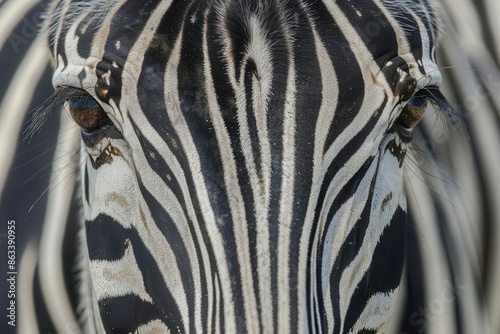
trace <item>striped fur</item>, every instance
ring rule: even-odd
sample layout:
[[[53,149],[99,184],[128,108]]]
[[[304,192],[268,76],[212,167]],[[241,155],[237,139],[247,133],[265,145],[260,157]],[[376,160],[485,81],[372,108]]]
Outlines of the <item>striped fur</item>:
[[[488,321],[485,308],[497,309],[495,298],[484,302],[475,281],[483,282],[484,271],[476,267],[478,258],[489,261],[490,248],[481,253],[477,239],[467,239],[470,219],[445,203],[467,203],[438,162],[448,144],[437,150],[433,125],[426,123],[415,130],[415,141],[435,140],[422,143],[430,164],[407,170],[411,151],[393,126],[416,85],[421,88],[441,85],[442,79],[434,55],[439,23],[435,9],[424,1],[355,1],[243,1],[187,2],[169,1],[94,3],[63,1],[50,4],[44,30],[50,45],[54,73],[53,86],[82,88],[101,104],[114,125],[91,135],[82,133],[79,164],[65,168],[67,174],[78,169],[80,190],[74,197],[82,207],[79,240],[78,272],[79,306],[71,313],[72,303],[50,276],[63,277],[61,272],[50,270],[50,259],[57,256],[66,218],[63,209],[55,210],[51,203],[70,208],[60,201],[64,189],[50,193],[48,219],[41,242],[40,287],[55,330],[64,333],[78,319],[83,333],[117,332],[158,333],[169,332],[389,332],[401,329],[410,333],[441,332],[447,327],[458,333],[495,331],[495,320]],[[78,134],[65,120],[62,131],[67,153]],[[489,276],[484,281],[495,296],[496,266],[481,263]],[[487,170],[496,164],[494,152],[486,157],[469,157]],[[483,143],[474,131],[475,116],[465,117],[473,143]],[[399,304],[395,308],[407,246],[409,251]],[[479,224],[495,231],[494,212]],[[466,161],[471,148],[465,147],[457,160]],[[498,141],[498,133],[489,129],[485,137]],[[481,209],[463,208],[477,218]],[[494,115],[499,109],[491,102],[489,114]],[[437,297],[444,310],[434,311]],[[492,185],[491,199],[494,204],[497,188]],[[465,85],[455,78],[456,91]],[[388,323],[393,312],[400,321]],[[410,197],[407,206],[404,186]]]

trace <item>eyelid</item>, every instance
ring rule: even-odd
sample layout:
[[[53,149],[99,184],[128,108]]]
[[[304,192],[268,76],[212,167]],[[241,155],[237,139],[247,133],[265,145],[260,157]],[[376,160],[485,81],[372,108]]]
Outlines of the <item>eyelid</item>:
[[[86,109],[95,107],[99,106],[99,104],[92,96],[88,95],[89,96],[82,96],[74,97],[69,99],[68,102],[70,104],[70,108],[77,109]]]

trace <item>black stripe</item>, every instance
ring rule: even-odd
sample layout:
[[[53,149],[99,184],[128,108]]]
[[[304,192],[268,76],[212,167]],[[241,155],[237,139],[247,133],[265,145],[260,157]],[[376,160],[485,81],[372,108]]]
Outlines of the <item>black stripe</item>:
[[[125,242],[129,233],[127,231],[123,226],[119,224],[111,217],[104,214],[100,214],[92,221],[86,221],[87,248],[90,260],[101,260],[112,261],[121,259],[125,252],[127,244]]]
[[[188,316],[190,328],[195,329],[194,320],[196,295],[195,294],[195,287],[192,269],[191,266],[192,262],[190,260],[186,246],[179,230],[172,218],[143,185],[141,181],[139,184],[142,197],[147,204],[154,222],[150,222],[151,224],[155,224],[162,233],[172,250],[181,277],[183,287],[186,295],[189,312]],[[198,256],[198,267],[202,268],[201,258]],[[192,235],[193,239],[196,236]]]
[[[210,75],[213,82],[218,105],[231,141],[232,153],[235,160],[236,170],[239,188],[244,199],[244,202],[250,253],[257,254],[256,250],[257,246],[255,203],[254,195],[251,188],[249,171],[246,168],[245,158],[243,154],[240,129],[240,125],[238,121],[236,101],[235,93],[229,84],[230,80],[226,71],[221,71],[221,69],[226,68],[227,64],[222,59],[222,53],[223,47],[217,34],[215,12],[210,12],[207,21],[207,37],[206,41],[207,45],[211,71]],[[253,117],[251,84],[254,73],[251,69],[247,69],[245,77],[245,86],[247,94],[247,115],[249,123],[249,127],[255,127],[255,118]],[[253,287],[256,292],[259,291],[258,264],[256,256],[250,256],[252,271]],[[260,147],[255,147],[258,143],[258,138],[253,137],[252,144],[254,151],[255,159],[260,158]],[[257,305],[260,305],[260,296],[257,292],[255,296]],[[259,312],[257,322],[261,324],[261,316]],[[235,305],[237,309],[243,305]],[[257,167],[260,168],[257,160],[256,162]]]
[[[116,105],[120,105],[122,86],[122,77],[123,67],[130,53],[130,51],[137,41],[151,15],[161,1],[157,0],[148,0],[139,3],[132,1],[128,1],[121,6],[115,14],[109,25],[110,29],[105,45],[102,60],[96,64],[96,68],[97,82],[95,86],[97,97],[107,104],[112,97]],[[109,86],[103,75],[110,73],[109,78]],[[116,42],[120,40],[120,47],[118,48]],[[113,66],[112,59],[118,66]]]
[[[161,2],[161,0],[146,0],[141,2],[129,1],[125,2],[117,11],[109,24],[110,30],[104,48],[103,60],[113,60],[119,64],[124,64],[132,48],[136,43],[148,20],[157,7]],[[120,48],[117,49],[116,42],[120,40]]]
[[[399,327],[403,333],[419,333],[423,334],[427,333],[427,324],[425,315],[420,312],[426,308],[426,295],[427,293],[425,285],[424,270],[421,246],[418,236],[421,233],[415,223],[413,218],[413,214],[410,206],[408,209],[408,224],[409,224],[407,237],[408,243],[407,248],[405,278],[407,283],[405,292],[406,296],[405,309],[401,318]]]
[[[87,222],[88,248],[91,259],[117,260],[123,256],[128,239],[133,247],[136,262],[142,274],[146,291],[153,300],[153,304],[151,308],[148,304],[135,297],[123,297],[109,298],[99,302],[101,315],[105,328],[111,329],[116,328],[112,332],[126,333],[133,332],[135,328],[145,321],[157,318],[161,320],[172,330],[177,328],[182,332],[186,331],[181,320],[182,318],[174,299],[165,284],[157,263],[134,228],[126,229],[110,217],[102,214],[92,222]],[[100,238],[100,233],[104,233],[111,237]],[[100,239],[101,243],[96,245],[94,241]],[[122,256],[115,255],[120,251],[122,252]],[[99,250],[94,248],[101,246]],[[96,255],[102,255],[99,259]],[[136,317],[130,317],[131,313]],[[121,248],[118,241],[121,241]],[[128,302],[123,303],[124,299]],[[112,247],[108,246],[112,243]]]
[[[406,250],[406,213],[398,206],[390,223],[384,230],[374,251],[370,266],[355,290],[350,301],[349,307],[347,311],[344,326],[346,331],[354,326],[362,313],[369,299],[376,293],[390,293],[399,286],[405,258]]]
[[[251,144],[253,155],[254,160],[257,171],[257,175],[259,179],[262,179],[262,172],[261,145],[258,135],[257,126],[256,116],[254,112],[254,104],[258,102],[253,100],[253,82],[256,78],[257,72],[256,64],[251,58],[245,66],[245,77],[244,81],[246,100],[246,113]],[[225,100],[220,98],[217,100]]]
[[[432,54],[432,46],[435,45],[436,39],[436,34],[438,30],[437,20],[439,20],[435,16],[431,6],[428,2],[428,0],[419,0],[419,5],[420,7],[418,11],[415,11],[415,15],[417,15],[424,25],[426,30],[422,31],[421,29],[421,34],[426,34],[429,39],[429,52],[428,56],[435,62],[435,55]]]
[[[296,109],[295,121],[296,125],[295,142],[295,170],[293,206],[293,212],[291,228],[289,256],[290,280],[290,317],[291,323],[290,332],[299,332],[298,323],[299,314],[298,307],[298,296],[301,292],[297,291],[298,278],[303,274],[298,272],[299,247],[302,236],[302,229],[305,219],[311,191],[313,175],[314,148],[316,125],[322,101],[322,86],[319,62],[316,52],[312,27],[310,23],[311,18],[304,10],[297,11],[297,24],[301,31],[295,31],[294,64],[296,75],[296,90],[295,99]],[[306,289],[304,296],[308,295],[311,290],[310,275],[306,281]],[[310,333],[314,330],[313,326],[319,328],[310,318],[308,324]],[[308,314],[312,310],[310,298],[306,298]],[[306,271],[310,273],[310,262]],[[296,4],[297,9],[302,7]]]
[[[89,188],[89,178],[87,165],[86,164],[81,167],[84,169],[84,199],[90,206]]]
[[[384,14],[374,2],[366,0],[367,1],[340,1],[336,3],[352,25],[380,68],[384,67],[389,60],[397,56],[398,46],[395,30],[390,24]],[[363,14],[360,17],[357,13],[357,11]]]
[[[120,296],[120,297],[105,299],[99,302],[99,309],[103,318],[103,323],[106,333],[121,334],[126,334],[133,333],[137,327],[146,324],[151,321],[158,319],[158,311],[155,305],[144,301],[137,296],[133,295]],[[174,328],[170,328],[170,330],[174,330]]]
[[[181,188],[176,177],[160,153],[151,144],[143,135],[139,136],[143,151],[150,167],[161,178],[164,183],[164,187],[171,189],[172,193],[176,195],[188,224],[189,234],[193,242],[198,262],[198,267],[201,280],[201,301],[202,323],[207,323],[208,299],[206,281],[202,278],[206,277],[205,268],[202,261],[202,256],[200,247],[200,243],[195,232],[194,222],[190,219],[185,199]],[[167,240],[171,242],[176,256],[177,261],[180,265],[185,291],[189,294],[193,292],[193,296],[188,296],[188,302],[190,310],[190,325],[194,331],[194,304],[195,300],[193,279],[191,270],[185,270],[189,261],[186,250],[181,242],[181,236],[177,227],[170,216],[149,192],[141,185],[141,191],[147,195],[143,197],[150,208],[153,219],[164,235]],[[138,133],[137,125],[131,120],[132,124]],[[181,264],[186,262],[186,266]],[[188,281],[184,282],[185,278]]]
[[[59,63],[59,57],[61,57],[63,64],[63,69],[65,69],[68,64],[68,61],[65,50],[66,50],[65,39],[67,35],[70,25],[66,22],[65,17],[62,13],[63,8],[66,2],[60,2],[53,16],[60,15],[61,19],[56,22],[58,24],[62,22],[62,28],[59,35],[54,34],[54,42],[57,38],[57,47],[55,51],[56,54],[55,57],[56,62]]]
[[[332,222],[333,216],[337,213],[341,206],[345,201],[347,199],[357,192],[359,185],[364,177],[366,177],[366,173],[373,161],[373,158],[369,158],[358,171],[346,184],[340,191],[338,195],[334,200],[331,206],[327,216],[323,234],[319,243],[318,252],[316,258],[316,266],[317,270],[316,275],[316,282],[318,282],[316,287],[317,291],[318,304],[320,305],[320,311],[322,323],[321,324],[321,328],[327,328],[327,315],[324,306],[324,299],[322,287],[323,281],[323,272],[325,268],[323,268],[323,259],[325,243],[327,243],[326,236]],[[340,257],[342,253],[339,252]]]
[[[337,23],[333,20],[324,4],[320,2],[315,2],[310,6],[315,13],[317,23],[328,27],[328,29],[318,29],[318,34],[326,49],[333,65],[337,75],[338,101],[332,124],[328,132],[323,151],[326,152],[331,145],[335,140],[353,120],[357,115],[362,105],[364,98],[364,82],[362,72],[348,41],[340,29]],[[329,89],[328,85],[325,89]]]
[[[379,118],[373,116],[369,121],[357,135],[338,153],[337,157],[329,167],[324,177],[317,203],[315,214],[314,223],[312,229],[313,233],[310,235],[315,235],[322,206],[326,198],[326,194],[329,186],[338,172],[347,162],[354,152],[358,151],[360,147],[364,144],[368,135],[372,130]],[[345,201],[345,199],[350,197],[354,193],[373,160],[373,157],[370,157],[339,193],[333,202],[328,212],[325,227],[325,231],[327,231],[332,221],[334,215]],[[321,270],[323,263],[319,262],[317,266],[318,269],[317,278],[318,283],[322,281]],[[322,249],[320,246],[318,261],[322,260]],[[326,319],[322,311],[323,326],[326,326]],[[337,259],[345,256],[340,249]],[[360,220],[366,219],[366,225],[369,219],[369,211],[366,217]],[[312,252],[312,238],[309,247],[309,252]],[[320,245],[324,246],[324,235]],[[322,293],[318,293],[318,298],[321,298]],[[335,319],[335,324],[339,324],[338,319]],[[335,301],[339,299],[331,299]],[[321,289],[321,286],[316,287]],[[373,188],[373,180],[372,185]]]
[[[378,121],[380,114],[376,117],[372,117],[358,133],[340,150],[330,165],[323,179],[322,187],[318,199],[316,210],[315,222],[319,219],[319,215],[321,211],[321,207],[325,199],[328,188],[333,179],[340,169],[343,168],[348,161],[360,148],[366,141],[366,139]],[[340,197],[338,201],[344,201],[344,198]],[[331,217],[335,211],[329,213],[329,217]],[[379,108],[383,110],[383,106]],[[388,101],[384,101],[385,104]],[[340,206],[342,203],[338,203]]]
[[[91,10],[88,15],[86,15],[78,25],[75,30],[75,34],[78,38],[77,45],[77,51],[80,57],[85,59],[90,56],[91,48],[90,46],[94,45],[94,38],[96,33],[102,24],[103,14],[96,15],[94,11]]]
[[[173,46],[178,38],[184,24],[188,23],[187,15],[190,3],[182,2],[175,5],[175,10],[170,10],[164,15],[153,40],[146,52],[137,88],[141,110],[147,110],[145,115],[149,122],[155,129],[175,156],[181,166],[189,166],[189,162],[183,149],[176,127],[181,117],[191,118],[190,112],[183,114],[181,109],[174,101],[176,92],[168,92],[164,99],[149,99],[148,96],[164,96],[165,82],[164,83],[166,65],[170,58]],[[213,250],[207,232],[195,187],[192,172],[188,167],[182,171],[188,185],[189,195],[193,205],[203,240],[197,240],[194,231],[191,220],[189,226],[195,244],[197,257],[201,261],[200,243],[203,242],[207,250],[213,277],[217,268]],[[169,170],[168,163],[161,158],[161,152],[157,152],[142,135],[136,125],[135,128],[143,146],[152,151],[161,166],[153,167],[156,171],[160,170],[164,172]],[[206,281],[202,280],[202,323],[205,327],[208,322],[208,298]],[[175,175],[171,174],[173,191],[181,197],[182,194],[176,180]],[[186,216],[188,216],[185,204],[185,199],[179,198]],[[204,267],[200,266],[200,274],[205,277],[210,274],[204,272]],[[174,118],[169,118],[165,111],[171,109]],[[200,29],[198,33],[202,32],[198,24],[194,29]],[[150,158],[146,156],[149,162],[155,166]],[[201,21],[198,14],[197,22]],[[162,175],[164,181],[166,175]]]
[[[412,54],[416,60],[422,59],[424,55],[423,56],[423,51],[422,38],[421,34],[428,34],[428,31],[421,31],[419,27],[418,23],[412,13],[406,8],[402,6],[397,14],[393,15],[395,20],[400,24],[404,31],[410,47]]]
[[[181,48],[181,56],[177,70],[179,99],[182,114],[186,116],[186,122],[193,137],[200,161],[203,167],[201,171],[203,175],[207,189],[209,198],[224,245],[217,245],[223,247],[226,252],[228,268],[231,277],[241,277],[240,265],[233,252],[237,248],[233,229],[234,223],[229,204],[229,200],[225,185],[223,166],[220,148],[217,143],[215,131],[213,127],[207,102],[203,63],[203,55],[200,48],[203,44],[201,27],[190,28],[186,25]],[[235,305],[243,305],[242,287],[240,278],[231,281]],[[243,314],[237,314],[236,320],[238,332],[246,330],[246,324],[243,309],[235,308],[236,312],[241,310]]]
[[[345,268],[352,262],[359,252],[369,224],[371,209],[371,203],[373,198],[374,188],[377,179],[373,178],[371,184],[368,198],[361,215],[344,242],[338,253],[330,275],[330,295],[332,303],[334,322],[335,326],[333,330],[333,334],[339,334],[341,321],[340,314],[340,286],[339,286],[341,278]]]

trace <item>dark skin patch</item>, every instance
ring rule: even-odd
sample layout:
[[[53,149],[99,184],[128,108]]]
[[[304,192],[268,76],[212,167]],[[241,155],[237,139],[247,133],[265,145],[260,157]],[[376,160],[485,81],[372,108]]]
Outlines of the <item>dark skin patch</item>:
[[[411,66],[402,58],[398,56],[391,60],[390,65],[383,66],[382,70],[391,85],[392,91],[395,96],[399,96],[401,101],[406,101],[410,99],[414,94],[417,87],[416,80],[409,75],[408,72]],[[401,76],[405,76],[402,82],[401,80]]]
[[[108,101],[109,99],[108,100],[109,87],[105,80],[101,77],[99,77],[95,86],[95,88],[96,96],[102,101]]]
[[[128,204],[127,199],[123,196],[115,192],[111,192],[113,193],[109,193],[105,198],[105,205],[108,206],[112,202],[118,203],[119,205],[124,206]]]
[[[105,164],[111,164],[113,161],[113,156],[118,156],[123,157],[121,151],[117,148],[109,144],[94,161],[90,155],[89,157],[92,163],[92,165],[94,169],[98,169],[100,167]]]
[[[392,190],[384,199],[382,203],[382,211],[384,211],[386,206],[388,205],[393,196]]]
[[[147,222],[145,214],[142,209],[142,207],[139,207],[140,215],[142,222],[144,227],[147,232],[148,235],[152,235],[152,233]]]
[[[399,166],[401,169],[406,153],[406,149],[401,147],[400,145],[397,145],[395,139],[393,139],[386,145],[386,150],[389,150],[390,153],[398,159]]]
[[[85,69],[86,68],[82,68],[82,71],[78,74],[78,78],[80,83],[80,87],[84,88],[83,87],[83,81],[87,76]]]

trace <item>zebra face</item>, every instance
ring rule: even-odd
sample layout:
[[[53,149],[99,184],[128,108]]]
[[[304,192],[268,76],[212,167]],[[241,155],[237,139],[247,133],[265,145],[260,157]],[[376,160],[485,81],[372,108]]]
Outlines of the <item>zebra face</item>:
[[[89,287],[84,297],[96,323],[104,322],[101,330],[134,332],[177,331],[273,332],[326,331],[338,333],[383,330],[392,312],[404,263],[406,207],[402,184],[403,161],[413,125],[423,116],[427,96],[418,89],[440,85],[441,79],[434,60],[435,23],[432,10],[423,2],[347,1],[225,1],[216,2],[120,1],[98,8],[69,2],[54,8],[56,19],[48,23],[55,64],[54,85],[67,95],[71,115],[82,130],[82,193],[85,239],[83,254],[88,258]]]

